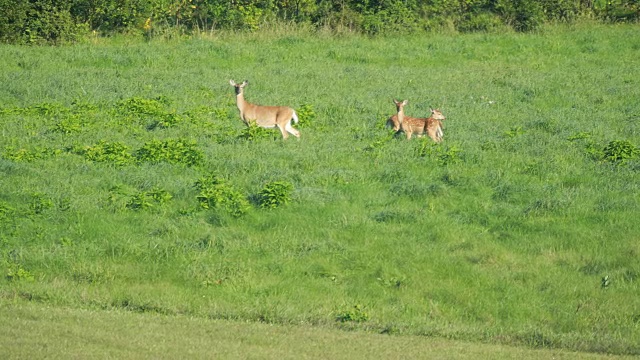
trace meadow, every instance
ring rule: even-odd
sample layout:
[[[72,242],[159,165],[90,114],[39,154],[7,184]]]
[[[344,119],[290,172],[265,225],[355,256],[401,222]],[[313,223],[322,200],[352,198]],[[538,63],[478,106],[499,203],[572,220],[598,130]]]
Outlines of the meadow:
[[[640,36],[637,25],[601,25],[586,23],[570,26],[548,26],[538,33],[440,34],[389,37],[313,34],[302,31],[283,34],[220,34],[148,42],[123,36],[58,47],[0,46],[0,300],[6,312],[30,304],[92,312],[120,311],[217,322],[223,320],[412,337],[452,339],[472,342],[624,355],[640,355],[640,162],[638,152],[640,141]],[[230,80],[250,80],[244,95],[252,103],[291,106],[299,112],[301,138],[281,141],[279,131],[245,127],[239,119]],[[385,128],[386,119],[395,112],[392,98],[410,100],[404,111],[411,116],[426,116],[430,106],[440,108],[446,117],[443,144],[435,145],[427,138],[407,140]]]

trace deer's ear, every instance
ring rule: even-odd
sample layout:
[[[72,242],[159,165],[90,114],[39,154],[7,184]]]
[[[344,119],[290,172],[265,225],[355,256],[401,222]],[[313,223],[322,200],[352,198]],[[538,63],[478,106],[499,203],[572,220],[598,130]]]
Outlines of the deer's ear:
[[[236,84],[234,80],[230,80],[229,82],[231,86],[235,86]]]
[[[243,87],[247,85],[248,85],[248,80],[244,80],[242,84],[240,85]]]
[[[403,105],[407,105],[408,104],[408,100],[404,100],[402,103]]]

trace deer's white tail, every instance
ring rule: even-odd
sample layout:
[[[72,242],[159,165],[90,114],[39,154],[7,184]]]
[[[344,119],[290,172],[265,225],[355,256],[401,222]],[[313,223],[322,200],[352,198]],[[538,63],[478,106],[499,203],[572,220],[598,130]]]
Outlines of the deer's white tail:
[[[298,116],[297,115],[294,109],[292,116],[293,119],[296,124],[299,122]]]

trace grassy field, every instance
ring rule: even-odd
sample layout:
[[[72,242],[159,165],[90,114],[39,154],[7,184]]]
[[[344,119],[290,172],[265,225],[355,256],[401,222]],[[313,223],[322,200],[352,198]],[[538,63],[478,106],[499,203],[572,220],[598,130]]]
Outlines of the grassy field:
[[[637,26],[604,26],[587,24],[571,27],[550,27],[538,34],[480,34],[385,38],[342,36],[222,34],[217,37],[148,42],[126,39],[101,40],[65,47],[0,46],[0,232],[0,301],[23,310],[26,302],[69,309],[74,316],[93,316],[103,310],[126,311],[192,318],[199,322],[224,320],[283,325],[306,331],[352,330],[390,335],[432,337],[487,343],[627,355],[640,355],[640,186],[637,147],[640,143],[640,33]],[[254,103],[292,106],[299,111],[301,138],[281,141],[278,132],[244,127],[239,118],[229,80],[250,80],[244,95]],[[433,146],[427,139],[405,139],[384,128],[386,118],[394,112],[393,98],[410,100],[405,112],[411,116],[426,116],[429,107],[440,107],[445,116],[445,143]]]
[[[615,360],[632,359],[632,356],[582,353],[558,349],[533,349],[496,344],[476,343],[421,336],[392,336],[359,332],[352,332],[304,326],[252,323],[189,317],[177,315],[134,314],[120,310],[92,310],[51,307],[35,304],[20,304],[0,307],[0,354],[4,359],[35,358],[60,359],[81,358],[156,359],[162,358],[287,359],[511,359],[554,359],[559,360],[582,359],[608,359]]]

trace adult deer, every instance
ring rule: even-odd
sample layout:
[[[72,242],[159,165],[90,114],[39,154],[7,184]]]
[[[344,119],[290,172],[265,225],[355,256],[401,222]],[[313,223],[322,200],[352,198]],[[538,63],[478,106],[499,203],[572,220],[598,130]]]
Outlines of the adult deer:
[[[237,84],[234,80],[230,80],[230,85],[234,86],[236,95],[237,104],[240,114],[240,116],[244,123],[248,125],[252,123],[264,128],[277,128],[281,131],[283,139],[287,139],[289,133],[299,138],[300,134],[298,130],[294,128],[291,123],[292,118],[297,124],[299,121],[296,113],[292,108],[283,106],[261,106],[247,102],[244,98],[243,91],[244,87],[249,84],[247,80],[243,81],[241,84]]]
[[[393,126],[394,131],[398,131],[402,130],[406,135],[407,139],[411,139],[413,133],[420,137],[426,132],[431,139],[437,143],[441,142],[443,137],[442,122],[440,121],[445,120],[444,115],[437,109],[430,109],[432,115],[428,118],[416,118],[404,115],[404,108],[408,103],[408,99],[401,102],[394,99],[397,110],[397,114],[388,119],[387,124]]]

